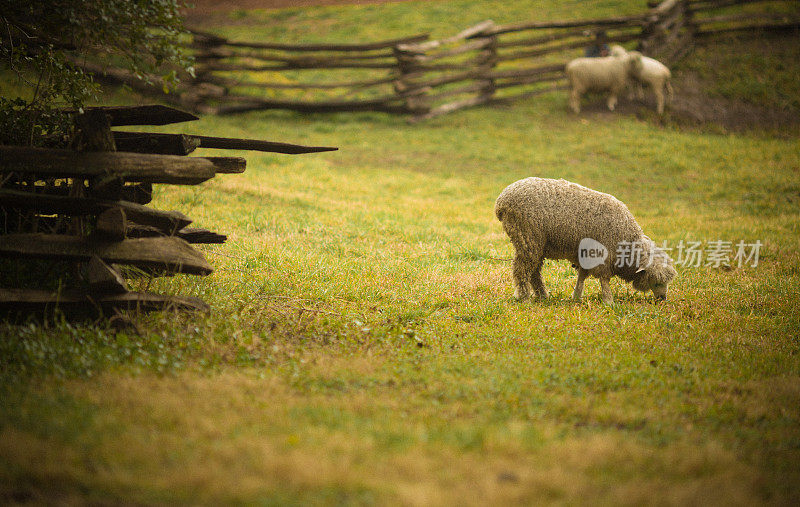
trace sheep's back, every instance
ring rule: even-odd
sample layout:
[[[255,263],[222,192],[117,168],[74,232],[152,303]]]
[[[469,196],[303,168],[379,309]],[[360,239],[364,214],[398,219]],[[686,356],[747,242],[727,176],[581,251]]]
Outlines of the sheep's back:
[[[548,257],[575,260],[580,241],[585,238],[591,238],[605,245],[613,255],[619,241],[636,241],[643,233],[631,213],[623,203],[611,195],[589,189],[580,185],[566,181],[532,177],[518,181],[508,186],[499,196],[496,203],[496,213],[501,220],[504,213],[513,213],[517,220],[524,220],[545,242],[545,252]]]
[[[625,76],[624,68],[624,63],[620,58],[614,57],[603,57],[587,58],[583,57],[572,60],[568,63],[565,69],[566,74],[573,80],[577,80],[587,87],[600,89],[609,88],[616,84],[620,79]]]
[[[651,79],[654,78],[666,77],[668,80],[671,76],[671,72],[667,66],[657,60],[649,57],[642,57],[642,68],[641,73],[642,77]]]

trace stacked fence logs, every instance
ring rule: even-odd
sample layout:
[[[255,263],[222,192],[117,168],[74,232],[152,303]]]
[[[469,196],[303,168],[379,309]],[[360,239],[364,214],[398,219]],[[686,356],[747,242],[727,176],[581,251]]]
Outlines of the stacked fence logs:
[[[160,125],[197,119],[194,115],[163,106],[92,108],[75,117],[76,132],[70,149],[0,146],[0,254],[4,266],[0,280],[0,310],[4,312],[49,312],[56,308],[71,313],[110,315],[121,309],[153,310],[169,307],[197,310],[207,309],[205,302],[195,298],[130,291],[126,279],[177,274],[208,275],[213,270],[200,251],[190,245],[201,243],[223,243],[227,236],[209,230],[188,227],[193,221],[179,211],[162,211],[149,207],[153,184],[196,185],[223,173],[242,173],[245,169],[245,159],[238,157],[189,157],[197,147],[254,150],[293,154],[326,151],[336,148],[312,147],[265,141],[193,135],[111,131],[111,127],[126,125]]]
[[[416,119],[425,119],[480,104],[507,102],[529,97],[565,87],[564,67],[569,58],[582,54],[584,49],[593,45],[638,40],[644,16],[629,16],[575,21],[531,23],[508,25],[496,25],[490,21],[483,22],[448,39],[403,45],[398,48],[404,68],[400,82],[403,90],[413,98]]]
[[[197,60],[197,76],[184,76],[184,84],[165,99],[199,112],[230,113],[262,109],[285,109],[310,112],[367,110],[411,114],[417,119],[428,118],[466,107],[525,98],[564,87],[563,64],[582,54],[587,47],[601,44],[626,43],[670,65],[691,51],[695,39],[731,31],[800,28],[800,16],[796,0],[662,0],[647,2],[648,9],[639,14],[606,18],[496,25],[487,20],[452,37],[432,41],[425,35],[372,43],[350,44],[288,44],[239,42],[196,30],[189,48]],[[125,71],[100,67],[84,60],[82,66],[108,79],[123,82],[142,90],[148,87]]]
[[[405,112],[402,98],[395,94],[391,87],[398,66],[392,49],[399,44],[412,43],[427,39],[427,34],[391,40],[359,44],[285,44],[236,42],[195,30],[191,48],[197,61],[194,84],[224,88],[224,97],[212,96],[197,97],[207,107],[218,113],[226,113],[265,109],[286,109],[310,112],[373,110],[397,113]],[[318,74],[323,70],[327,79],[307,79],[308,71]]]

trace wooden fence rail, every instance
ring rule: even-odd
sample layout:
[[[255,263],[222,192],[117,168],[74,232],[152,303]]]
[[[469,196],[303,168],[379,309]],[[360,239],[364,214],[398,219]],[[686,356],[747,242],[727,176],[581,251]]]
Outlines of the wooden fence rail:
[[[365,110],[412,114],[417,121],[462,108],[496,101],[507,102],[565,87],[563,65],[592,45],[636,42],[636,48],[670,65],[690,52],[696,39],[730,31],[800,28],[800,13],[795,0],[650,0],[641,14],[593,19],[535,22],[499,25],[487,20],[445,39],[432,40],[425,34],[385,41],[351,44],[288,44],[234,41],[206,32],[195,31],[189,47],[197,60],[196,77],[184,76],[185,85],[164,98],[196,111],[221,114],[264,109],[285,109],[308,112],[356,111]],[[87,62],[87,68],[114,81],[127,83],[141,90],[146,87],[133,76],[116,68],[107,70]]]
[[[73,149],[53,149],[0,145],[0,258],[3,264],[0,274],[0,313],[64,311],[87,313],[106,312],[135,308],[149,310],[171,307],[183,309],[208,309],[200,299],[130,291],[126,279],[146,274],[160,276],[176,274],[209,275],[213,270],[201,252],[190,245],[200,243],[223,243],[227,236],[204,229],[187,228],[193,221],[178,211],[162,211],[144,205],[151,201],[152,183],[196,184],[221,174],[242,173],[247,162],[241,157],[187,157],[195,148],[238,149],[294,154],[330,151],[336,148],[305,146],[258,140],[226,138],[187,134],[166,134],[112,131],[110,127],[120,125],[158,125],[197,119],[194,115],[163,106],[90,108],[83,114],[75,113],[76,135],[72,143]],[[32,259],[48,263],[51,270],[56,263],[70,263],[78,276],[60,276],[53,280],[34,272],[26,273],[26,264]],[[44,286],[63,279],[70,280],[67,288],[47,291]]]

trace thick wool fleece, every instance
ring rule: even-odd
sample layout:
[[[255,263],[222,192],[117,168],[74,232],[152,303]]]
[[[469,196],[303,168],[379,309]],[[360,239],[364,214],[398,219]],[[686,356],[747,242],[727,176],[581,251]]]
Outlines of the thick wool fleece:
[[[583,57],[572,60],[565,66],[565,72],[570,84],[570,92],[569,103],[570,107],[576,114],[580,112],[580,98],[586,92],[591,90],[598,91],[608,91],[607,107],[611,110],[615,110],[618,94],[625,88],[633,68],[640,64],[641,54],[629,54],[623,50],[606,57],[590,58]]]
[[[575,295],[579,300],[585,276],[593,276],[601,279],[604,300],[610,300],[611,296],[607,291],[607,281],[614,275],[633,283],[637,290],[651,290],[655,284],[667,285],[676,274],[669,259],[644,233],[626,206],[615,197],[566,181],[531,177],[516,182],[508,186],[496,200],[495,211],[516,251],[513,269],[518,298],[527,297],[532,287],[540,297],[547,297],[547,292],[540,277],[543,259],[566,259],[574,265],[579,266],[579,245],[583,239],[590,238],[602,244],[608,252],[608,256],[603,263],[588,270],[579,267],[579,279]],[[639,262],[626,262],[617,267],[617,246],[638,244]]]

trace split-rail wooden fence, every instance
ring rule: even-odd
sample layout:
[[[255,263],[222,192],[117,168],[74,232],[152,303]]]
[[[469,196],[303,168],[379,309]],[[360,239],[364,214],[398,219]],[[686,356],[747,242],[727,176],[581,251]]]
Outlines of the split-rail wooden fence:
[[[598,44],[626,44],[671,65],[690,51],[695,39],[725,32],[800,28],[800,11],[797,0],[666,0],[647,2],[648,9],[639,14],[606,18],[498,25],[488,20],[446,39],[432,40],[425,34],[400,39],[360,44],[292,44],[241,42],[202,32],[195,32],[190,47],[196,59],[196,76],[185,78],[186,85],[165,98],[196,111],[222,114],[264,109],[284,109],[312,112],[371,110],[413,115],[417,119],[428,118],[469,106],[517,100],[565,87],[564,66],[567,61],[583,54],[586,47]],[[143,89],[148,88],[121,70],[87,64],[89,70]]]
[[[213,268],[192,244],[225,242],[227,236],[212,231],[188,227],[193,221],[179,211],[163,211],[149,207],[153,184],[195,185],[221,174],[242,173],[247,165],[242,157],[188,157],[196,148],[239,149],[294,154],[327,151],[336,149],[256,140],[225,138],[196,135],[115,131],[111,127],[130,125],[160,125],[198,119],[194,115],[164,106],[92,108],[75,117],[76,134],[70,149],[41,148],[0,145],[0,254],[5,269],[0,278],[0,312],[48,313],[57,308],[66,313],[114,315],[117,310],[128,309],[150,310],[171,307],[203,311],[208,305],[196,298],[130,291],[126,279],[144,276],[168,276],[177,273],[208,276]],[[39,259],[38,271],[23,272],[31,259]],[[60,287],[42,287],[55,280],[67,281]]]

